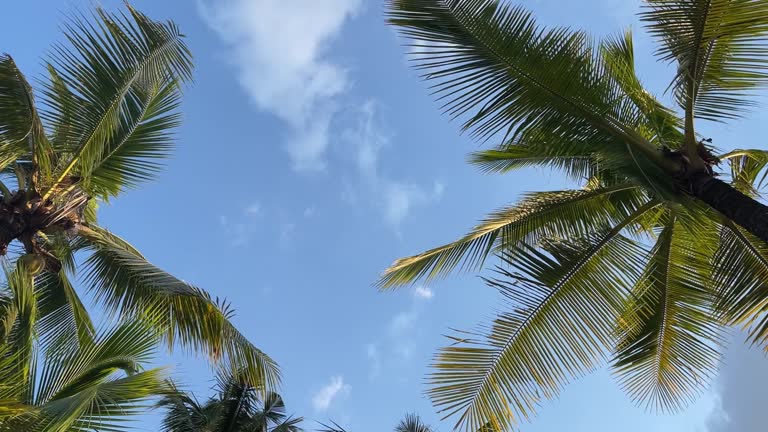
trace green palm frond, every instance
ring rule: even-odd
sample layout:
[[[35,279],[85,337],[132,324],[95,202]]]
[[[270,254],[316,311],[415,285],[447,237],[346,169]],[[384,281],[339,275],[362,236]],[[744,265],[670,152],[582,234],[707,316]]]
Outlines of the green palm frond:
[[[409,413],[403,418],[395,428],[395,432],[432,432],[433,430],[429,425],[425,424],[417,414]]]
[[[398,27],[402,34],[429,48],[426,54],[415,54],[419,69],[423,70],[425,78],[438,81],[434,88],[444,102],[445,111],[455,117],[468,116],[464,126],[480,139],[487,139],[500,133],[510,136],[514,141],[530,130],[545,131],[558,134],[562,141],[590,142],[597,149],[610,153],[635,152],[636,163],[626,164],[627,158],[609,158],[624,162],[625,169],[632,171],[636,165],[642,166],[651,178],[667,163],[659,154],[655,145],[638,133],[634,125],[646,123],[647,119],[607,71],[598,50],[593,47],[584,33],[561,28],[546,30],[540,28],[529,13],[522,8],[504,5],[495,0],[390,0],[389,22]]]
[[[70,156],[57,167],[54,181],[47,190],[46,197],[68,183],[67,179],[80,180],[107,196],[146,177],[156,169],[153,160],[166,154],[169,142],[166,127],[176,125],[175,114],[170,113],[177,104],[177,81],[190,80],[192,67],[190,54],[177,27],[172,22],[158,23],[128,6],[129,14],[113,15],[99,8],[91,21],[75,17],[65,27],[69,46],[60,45],[55,48],[52,60],[52,80],[46,90],[48,110],[46,117],[56,133],[56,150]],[[128,161],[141,163],[129,166]]]
[[[70,341],[74,339],[83,344],[94,336],[95,328],[89,315],[77,292],[70,281],[66,273],[62,270],[57,273],[45,272],[36,278],[35,285],[40,311],[40,317],[38,325],[38,331],[44,344],[63,340]]]
[[[719,364],[720,348],[723,344],[722,330],[719,322],[714,318],[711,258],[718,240],[716,236],[717,228],[704,220],[693,225],[673,213],[666,215],[663,228],[650,254],[643,274],[633,290],[633,298],[636,304],[628,309],[629,316],[625,316],[620,322],[623,334],[613,361],[613,365],[621,383],[633,401],[658,411],[678,411],[706,389]]]
[[[421,278],[433,279],[444,276],[460,265],[467,269],[478,269],[490,253],[502,251],[522,240],[532,243],[549,234],[558,233],[563,237],[571,232],[575,236],[583,236],[616,224],[644,203],[644,196],[637,185],[629,183],[592,189],[534,193],[528,195],[515,205],[492,214],[465,236],[454,242],[411,257],[400,259],[390,266],[380,278],[379,286],[387,288],[414,282]]]
[[[715,258],[713,276],[718,292],[717,310],[728,324],[740,326],[748,330],[752,343],[762,346],[768,351],[768,245],[734,224],[726,222],[721,233],[720,249]]]
[[[541,398],[552,398],[564,384],[601,364],[612,346],[615,322],[624,309],[643,251],[639,245],[622,236],[621,231],[646,212],[657,206],[657,201],[644,206],[611,230],[579,241],[548,241],[544,252],[529,246],[514,246],[502,259],[512,269],[498,268],[501,277],[487,282],[499,290],[510,303],[508,311],[500,314],[491,327],[476,340],[472,334],[453,336],[456,343],[439,351],[434,366],[436,370],[431,376],[432,387],[427,393],[446,418],[458,414],[456,428],[467,431],[478,430],[491,421],[501,430],[511,429],[520,418],[529,418]]]
[[[321,429],[318,429],[317,432],[347,432],[347,430],[332,420],[329,422],[333,424],[330,425],[320,422],[317,423],[321,426]]]
[[[0,55],[0,168],[4,168],[22,156],[29,155],[35,167],[35,176],[32,180],[34,188],[39,176],[46,178],[50,176],[53,153],[36,108],[32,89],[24,76],[18,69],[12,58],[7,55]]]
[[[637,75],[635,64],[634,44],[631,31],[627,31],[621,35],[607,38],[600,46],[601,55],[607,71],[621,88],[623,92],[643,114],[647,122],[637,126],[643,130],[641,134],[655,144],[676,148],[683,139],[682,122],[673,111],[666,107],[645,89]]]
[[[595,156],[587,143],[571,142],[561,142],[556,134],[549,134],[544,131],[535,134],[535,139],[530,135],[526,137],[525,141],[504,144],[494,149],[475,152],[470,155],[469,162],[479,167],[482,171],[490,173],[503,173],[531,166],[542,166],[562,171],[574,180],[583,180],[595,177],[598,173],[599,162],[595,160]]]
[[[730,168],[731,184],[740,191],[750,196],[756,197],[760,195],[760,190],[766,185],[768,161],[768,151],[756,149],[749,149],[745,150],[737,149],[720,156],[719,158],[728,162]]]
[[[97,227],[83,228],[80,232],[90,244],[92,252],[86,263],[86,282],[93,290],[96,300],[113,313],[147,320],[162,333],[171,348],[177,343],[182,347],[207,354],[212,360],[233,370],[243,367],[251,383],[262,383],[267,389],[274,389],[279,383],[279,373],[277,365],[271,358],[251,344],[230,322],[231,313],[226,304],[213,299],[204,291],[176,278],[151,264],[132,247],[115,235]]]
[[[31,408],[3,423],[4,430],[22,430],[32,432],[75,430],[102,430],[119,431],[126,430],[128,417],[144,410],[148,400],[169,391],[160,369],[143,370],[141,364],[151,359],[157,342],[153,333],[139,323],[133,322],[102,333],[86,343],[60,344],[46,350],[43,359],[44,363],[37,384],[29,386],[30,397],[26,402]],[[0,370],[5,377],[5,370]]]
[[[649,29],[662,43],[659,53],[664,60],[676,62],[678,70],[672,85],[681,107],[685,110],[688,123],[685,127],[692,126],[692,116],[713,120],[737,118],[748,108],[753,105],[748,96],[752,91],[768,82],[768,51],[764,48],[768,38],[768,2],[762,0],[647,0],[646,10],[641,17]]]

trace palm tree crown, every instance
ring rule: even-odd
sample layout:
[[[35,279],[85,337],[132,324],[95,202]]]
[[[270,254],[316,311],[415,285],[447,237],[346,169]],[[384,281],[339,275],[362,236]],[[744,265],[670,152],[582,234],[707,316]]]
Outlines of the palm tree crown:
[[[180,124],[181,85],[192,77],[192,60],[182,34],[173,22],[156,22],[127,5],[125,13],[111,14],[98,7],[91,17],[76,16],[64,26],[66,43],[55,45],[47,62],[48,75],[36,94],[10,56],[0,54],[0,254],[12,260],[16,258],[34,275],[38,322],[50,322],[49,327],[86,345],[93,343],[94,326],[71,281],[76,274],[98,303],[115,316],[138,321],[160,335],[169,347],[177,346],[203,353],[224,367],[244,368],[250,379],[272,388],[279,382],[277,364],[256,348],[230,323],[231,311],[227,304],[155,267],[126,241],[97,224],[97,207],[156,176],[173,146],[173,129]],[[83,258],[82,267],[76,265],[75,254]]]
[[[302,432],[300,424],[304,419],[291,417],[286,414],[284,401],[279,394],[272,392],[264,393],[264,389],[251,385],[245,376],[224,371],[220,371],[217,377],[217,395],[201,405],[193,396],[177,392],[164,398],[159,404],[167,410],[163,423],[163,431],[168,432]]]
[[[542,398],[553,398],[566,383],[608,362],[630,398],[654,410],[678,410],[704,389],[718,367],[725,325],[749,326],[753,342],[765,346],[768,341],[768,210],[761,197],[768,151],[738,150],[720,154],[694,129],[699,120],[731,121],[740,117],[753,103],[749,96],[768,81],[766,39],[768,32],[768,0],[648,0],[641,17],[660,44],[659,57],[678,66],[670,85],[677,107],[667,107],[645,89],[637,76],[631,34],[627,32],[596,43],[584,33],[566,28],[543,29],[525,9],[491,0],[390,0],[389,21],[424,49],[416,52],[418,67],[432,81],[450,116],[467,118],[464,127],[480,140],[501,139],[498,147],[473,154],[470,161],[486,172],[501,173],[534,165],[557,169],[584,185],[580,189],[531,193],[512,206],[496,211],[457,241],[396,262],[382,275],[380,286],[385,288],[442,277],[456,268],[477,269],[491,253],[501,258],[496,275],[485,280],[500,291],[509,307],[486,330],[457,334],[452,344],[437,355],[429,396],[446,417],[457,416],[457,428],[506,430],[532,414]],[[718,178],[718,165],[726,163],[730,171]]]

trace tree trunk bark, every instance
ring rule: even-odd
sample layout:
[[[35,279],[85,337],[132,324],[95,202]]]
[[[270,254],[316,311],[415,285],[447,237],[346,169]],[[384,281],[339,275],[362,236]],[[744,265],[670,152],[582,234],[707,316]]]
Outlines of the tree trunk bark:
[[[768,242],[768,206],[761,203],[737,190],[727,183],[716,178],[703,171],[690,177],[691,191],[693,196],[704,202],[746,230],[764,241]]]

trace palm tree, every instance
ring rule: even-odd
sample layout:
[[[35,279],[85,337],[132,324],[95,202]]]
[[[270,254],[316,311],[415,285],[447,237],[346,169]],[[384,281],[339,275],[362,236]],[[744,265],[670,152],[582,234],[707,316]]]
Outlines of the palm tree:
[[[418,415],[413,413],[407,413],[394,429],[395,432],[434,432],[432,427],[424,423]],[[332,425],[328,425],[320,422],[321,429],[317,432],[347,432],[343,427],[332,421],[331,420]]]
[[[46,432],[80,430],[125,430],[130,416],[138,414],[148,407],[149,398],[167,394],[170,390],[162,369],[143,369],[142,365],[152,359],[158,342],[156,334],[137,321],[127,323],[97,334],[81,343],[55,327],[72,323],[62,322],[52,314],[44,313],[54,299],[40,297],[26,268],[20,266],[14,270],[5,272],[7,283],[0,292],[0,431]]]
[[[705,388],[719,365],[724,325],[748,326],[752,342],[765,347],[768,340],[768,213],[762,196],[768,152],[760,150],[734,150],[717,156],[710,140],[695,133],[699,120],[727,121],[737,119],[754,103],[749,97],[767,81],[768,0],[647,0],[641,18],[660,43],[658,55],[677,67],[669,87],[677,107],[667,107],[644,88],[636,73],[631,33],[627,32],[595,43],[586,33],[565,28],[543,29],[525,9],[491,0],[390,0],[389,21],[423,49],[415,51],[418,67],[433,84],[447,114],[466,119],[464,126],[475,138],[502,142],[495,148],[473,154],[470,160],[486,172],[502,173],[530,166],[554,167],[584,186],[577,189],[531,193],[512,206],[494,212],[458,241],[395,262],[378,281],[382,289],[442,277],[457,267],[477,270],[490,254],[502,257],[497,276],[486,281],[502,293],[509,306],[485,331],[458,333],[436,359],[429,396],[446,417],[457,415],[457,428],[474,431],[487,423],[502,431],[531,416],[541,399],[552,398],[570,381],[608,362],[629,397],[653,410],[675,410],[683,407]],[[727,163],[728,171],[718,179],[718,165]]]
[[[266,392],[250,384],[246,377],[221,370],[217,377],[217,395],[202,405],[192,396],[178,391],[163,398],[159,405],[167,410],[163,423],[163,432],[301,432],[300,424],[304,419],[287,416],[283,399],[278,393]]]
[[[97,208],[157,175],[172,148],[174,130],[180,121],[181,85],[191,78],[192,60],[182,34],[173,22],[157,22],[128,6],[126,11],[115,15],[97,8],[90,18],[74,17],[63,27],[67,43],[55,45],[46,63],[48,74],[37,93],[43,101],[39,105],[29,84],[10,56],[0,55],[0,253],[12,261],[19,257],[35,275],[36,290],[50,298],[50,308],[39,308],[40,319],[63,324],[60,328],[87,345],[95,330],[71,279],[81,263],[82,284],[111,315],[141,322],[160,334],[170,348],[175,346],[205,354],[218,364],[244,368],[250,379],[274,388],[279,379],[277,364],[248,341],[230,322],[231,312],[227,304],[152,265],[133,246],[97,223]],[[76,262],[75,254],[85,258]]]

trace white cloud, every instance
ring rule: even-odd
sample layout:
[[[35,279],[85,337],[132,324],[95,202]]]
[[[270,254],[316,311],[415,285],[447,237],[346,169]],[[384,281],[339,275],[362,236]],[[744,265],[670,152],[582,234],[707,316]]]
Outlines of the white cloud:
[[[425,286],[419,286],[414,290],[414,294],[416,298],[428,300],[434,297],[434,292],[429,288]]]
[[[286,147],[296,170],[316,170],[325,167],[324,157],[329,140],[329,128],[336,110],[336,98],[348,88],[348,78],[345,69],[327,57],[328,45],[341,30],[345,22],[356,13],[362,4],[362,0],[222,0],[212,4],[199,0],[200,12],[209,26],[216,31],[227,46],[237,68],[240,82],[260,109],[270,112],[286,122],[291,131]]]
[[[716,387],[717,392],[715,408],[711,412],[707,421],[707,432],[742,432],[763,431],[768,423],[768,412],[765,408],[768,403],[768,370],[765,356],[758,347],[751,348],[743,342],[747,335],[741,334],[735,338],[731,347],[725,355],[724,362]]]
[[[366,355],[369,361],[370,369],[370,374],[371,378],[375,378],[380,374],[381,368],[381,358],[380,353],[378,347],[375,343],[370,343],[366,345]]]
[[[257,203],[253,203],[245,208],[244,213],[248,215],[255,216],[260,214],[261,212],[261,206]]]
[[[314,216],[316,212],[316,208],[313,206],[311,206],[304,209],[303,216],[306,218],[311,218]]]
[[[331,382],[319,390],[312,399],[312,404],[316,412],[317,411],[327,411],[337,396],[349,393],[352,387],[344,383],[343,376],[335,376],[331,378]]]
[[[394,334],[398,334],[403,333],[409,330],[414,326],[415,322],[418,317],[418,313],[414,310],[409,311],[401,312],[393,317],[390,323],[390,332]]]
[[[362,182],[368,190],[366,195],[375,197],[373,204],[379,207],[385,221],[396,229],[411,212],[416,207],[434,203],[442,197],[444,190],[444,185],[436,181],[431,189],[415,183],[394,179],[381,172],[379,159],[381,151],[390,144],[390,136],[378,122],[377,105],[372,101],[367,101],[361,108],[357,122],[355,126],[346,130],[343,135],[345,140],[353,146],[355,155],[355,163]],[[357,195],[354,190],[344,190],[344,196],[346,201],[354,202],[353,197]]]

